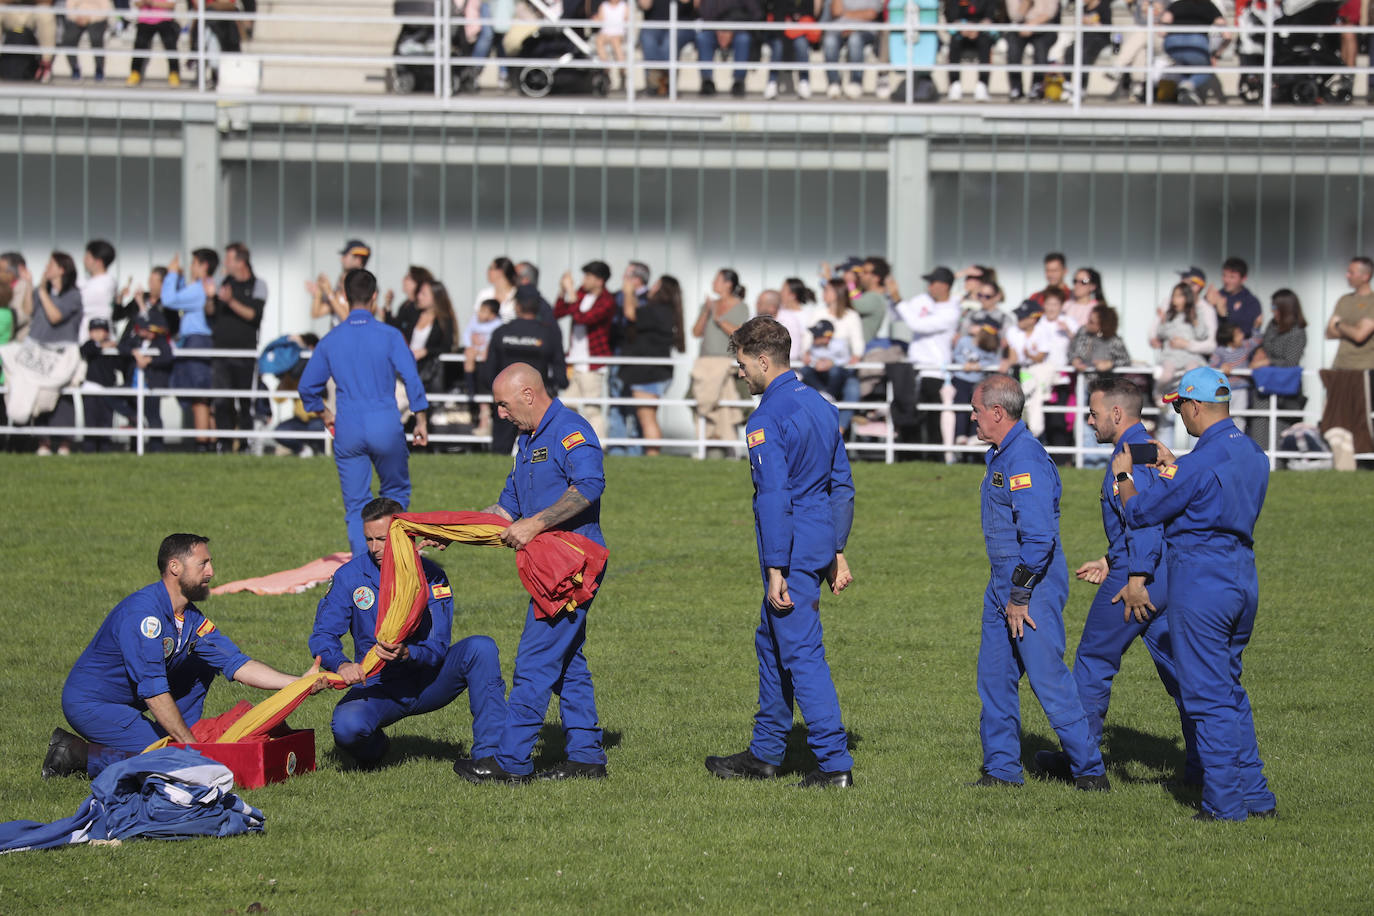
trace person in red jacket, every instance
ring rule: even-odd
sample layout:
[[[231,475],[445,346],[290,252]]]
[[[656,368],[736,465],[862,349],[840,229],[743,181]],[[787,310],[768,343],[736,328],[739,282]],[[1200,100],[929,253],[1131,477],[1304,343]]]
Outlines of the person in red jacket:
[[[591,423],[599,439],[604,439],[606,432],[605,410],[601,404],[575,403],[579,400],[605,397],[606,366],[589,362],[590,357],[612,356],[611,330],[615,312],[615,300],[605,287],[610,275],[609,265],[600,260],[587,263],[582,267],[583,279],[580,287],[576,287],[571,272],[566,272],[561,279],[561,295],[554,308],[555,319],[571,316],[572,326],[567,357],[569,368],[569,384],[566,396],[574,402],[571,406]]]

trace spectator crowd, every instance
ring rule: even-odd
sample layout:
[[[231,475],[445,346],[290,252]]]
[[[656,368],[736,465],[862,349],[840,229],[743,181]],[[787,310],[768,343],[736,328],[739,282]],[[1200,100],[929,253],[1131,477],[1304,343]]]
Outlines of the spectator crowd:
[[[879,255],[822,265],[811,280],[790,276],[750,300],[737,270],[723,266],[710,277],[704,302],[688,311],[680,280],[637,260],[625,263],[617,279],[608,263],[595,259],[563,274],[547,299],[535,264],[496,256],[476,291],[451,291],[430,269],[413,264],[376,304],[376,317],[396,327],[408,343],[427,393],[440,396],[430,414],[430,431],[490,437],[492,449],[508,454],[517,433],[484,399],[496,375],[516,361],[534,365],[550,395],[560,395],[586,417],[611,452],[658,454],[666,443],[658,411],[692,338],[698,341],[685,392],[713,455],[738,452],[739,429],[751,407],[728,347],[731,334],[754,314],[770,316],[789,329],[798,377],[840,407],[840,426],[851,441],[887,439],[927,446],[918,453],[930,460],[973,460],[978,450],[968,419],[973,388],[992,373],[1014,376],[1025,394],[1025,423],[1061,462],[1092,441],[1081,420],[1080,389],[1106,373],[1130,376],[1160,400],[1188,370],[1209,364],[1230,376],[1236,424],[1267,448],[1326,451],[1323,434],[1334,454],[1374,451],[1369,422],[1369,373],[1374,370],[1374,265],[1364,256],[1350,260],[1345,279],[1352,291],[1337,302],[1323,336],[1339,342],[1333,366],[1322,373],[1328,401],[1320,428],[1299,422],[1306,399],[1300,370],[1309,339],[1302,304],[1291,288],[1272,291],[1267,308],[1247,285],[1249,268],[1241,258],[1226,258],[1214,283],[1204,267],[1188,266],[1154,311],[1147,354],[1131,354],[1120,334],[1121,314],[1108,300],[1102,273],[1053,251],[1043,258],[1043,280],[1011,297],[995,266],[935,267],[922,276],[920,288],[904,294],[889,262]],[[94,239],[77,261],[56,250],[36,272],[18,252],[0,254],[0,340],[12,420],[56,432],[27,439],[40,454],[70,452],[77,405],[65,390],[79,383],[84,427],[109,430],[116,416],[155,432],[149,448],[162,448],[163,400],[129,394],[129,389],[174,390],[188,447],[207,452],[246,449],[244,430],[264,429],[273,413],[265,376],[285,402],[317,337],[305,332],[264,343],[258,338],[269,292],[243,243],[194,250],[151,269],[145,282],[116,287],[114,246]],[[366,241],[350,238],[339,251],[339,277],[320,276],[304,285],[312,319],[333,325],[349,317],[341,277],[373,256]],[[325,425],[293,401],[291,414],[277,426],[278,452],[311,455]],[[1163,409],[1154,422],[1161,441],[1173,443],[1172,413]],[[1258,412],[1272,397],[1281,415],[1277,431]],[[109,436],[86,435],[86,451],[109,446]],[[260,357],[204,354],[205,350],[261,351]]]

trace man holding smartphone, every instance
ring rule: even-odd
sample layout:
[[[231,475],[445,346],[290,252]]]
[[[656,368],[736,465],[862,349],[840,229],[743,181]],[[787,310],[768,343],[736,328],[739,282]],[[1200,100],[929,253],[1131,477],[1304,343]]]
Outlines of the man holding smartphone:
[[[1099,586],[1086,618],[1072,670],[1094,744],[1100,746],[1113,680],[1129,647],[1139,637],[1144,642],[1167,692],[1179,706],[1187,755],[1185,782],[1200,785],[1202,776],[1190,720],[1183,714],[1165,614],[1169,578],[1163,555],[1163,528],[1159,525],[1133,529],[1126,526],[1115,473],[1110,467],[1103,478],[1100,496],[1103,524],[1108,542],[1107,555],[1079,566],[1076,578]],[[1158,485],[1158,473],[1152,466],[1158,454],[1139,418],[1146,396],[1136,384],[1123,376],[1104,375],[1091,384],[1088,423],[1094,430],[1098,442],[1114,444],[1113,458],[1128,452],[1134,467],[1133,476],[1138,492],[1147,492]],[[1048,777],[1071,781],[1069,757],[1061,751],[1045,751],[1036,752],[1035,765]]]

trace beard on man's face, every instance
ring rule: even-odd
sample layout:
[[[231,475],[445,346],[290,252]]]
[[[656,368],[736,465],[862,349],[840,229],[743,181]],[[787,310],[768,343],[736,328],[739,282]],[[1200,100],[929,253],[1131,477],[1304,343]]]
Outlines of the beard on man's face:
[[[179,580],[179,584],[184,597],[193,602],[202,601],[208,598],[210,591],[210,586],[208,582],[188,582],[184,578]]]

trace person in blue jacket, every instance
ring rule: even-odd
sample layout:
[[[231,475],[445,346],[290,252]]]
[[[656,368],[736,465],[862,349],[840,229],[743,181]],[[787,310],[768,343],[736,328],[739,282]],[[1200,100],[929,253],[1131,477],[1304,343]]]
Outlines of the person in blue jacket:
[[[979,439],[992,445],[985,456],[986,470],[981,486],[981,516],[991,574],[984,598],[981,641],[977,665],[977,685],[981,702],[980,733],[983,750],[983,775],[973,786],[1022,786],[1019,681],[1024,673],[1069,758],[1075,788],[1086,791],[1109,791],[1110,785],[1072,676],[1064,662],[1065,636],[1062,615],[1068,592],[1067,568],[1059,536],[1061,483],[1055,465],[1021,420],[1025,398],[1019,383],[1006,375],[991,375],[972,392],[972,417]]]
[[[1127,456],[1118,455],[1113,461],[1125,523],[1135,529],[1163,524],[1169,572],[1168,594],[1171,642],[1184,710],[1194,722],[1204,787],[1198,820],[1237,820],[1277,816],[1277,802],[1264,777],[1248,695],[1240,682],[1242,655],[1252,634],[1258,605],[1258,581],[1253,549],[1253,533],[1267,490],[1270,463],[1261,448],[1230,421],[1230,389],[1226,376],[1214,368],[1202,367],[1186,372],[1169,400],[1197,445],[1180,459],[1158,443],[1158,484],[1143,492],[1138,488]]]
[[[283,673],[249,657],[192,603],[207,598],[214,571],[206,537],[179,532],[164,538],[156,562],[162,579],[129,595],[110,612],[69,673],[61,697],[63,713],[78,735],[55,729],[41,770],[44,778],[82,773],[94,776],[111,763],[140,752],[165,736],[184,743],[195,742],[190,727],[201,719],[205,699],[216,672],[228,679],[266,690],[278,690],[295,682],[300,676]],[[314,689],[326,686],[322,677]],[[305,674],[318,672],[318,664]]]
[[[450,583],[443,569],[426,558],[421,563],[429,592],[426,610],[417,628],[405,642],[393,644],[376,640],[380,568],[393,515],[404,510],[397,501],[381,497],[368,502],[361,514],[368,552],[354,557],[335,572],[328,593],[319,602],[309,645],[310,652],[353,687],[336,706],[331,725],[336,743],[365,769],[379,765],[391,743],[382,728],[402,719],[442,709],[467,688],[473,721],[473,757],[492,755],[505,719],[505,690],[496,643],[488,636],[472,635],[450,645],[454,609]],[[361,661],[372,647],[386,664],[375,679],[365,684]],[[344,653],[341,637],[351,633],[355,661]]]
[[[1115,472],[1106,470],[1099,495],[1104,529],[1108,540],[1107,555],[1078,567],[1076,578],[1099,586],[1083,626],[1072,671],[1094,743],[1100,745],[1114,677],[1128,648],[1138,637],[1145,644],[1165,689],[1179,707],[1186,750],[1185,782],[1201,784],[1201,775],[1191,722],[1183,713],[1169,638],[1167,609],[1168,571],[1163,556],[1163,528],[1159,525],[1133,529],[1125,525]],[[1128,378],[1104,374],[1090,385],[1088,424],[1094,429],[1098,442],[1114,444],[1113,457],[1150,440],[1140,418],[1146,394]],[[1034,761],[1045,774],[1060,779],[1071,780],[1068,756],[1061,751],[1038,751]],[[1141,493],[1158,484],[1157,472],[1148,465],[1137,465],[1133,476]]]
[[[412,352],[398,330],[375,318],[376,278],[367,270],[353,269],[344,278],[344,288],[351,309],[347,319],[331,330],[316,346],[297,387],[306,412],[320,414],[334,436],[334,453],[341,486],[350,549],[356,558],[368,552],[361,519],[361,508],[372,499],[371,484],[374,465],[380,481],[379,494],[408,507],[411,489],[406,438],[396,403],[395,386],[398,375],[404,383],[411,409],[416,415],[413,442],[419,448],[428,443],[426,411],[428,404]],[[336,385],[337,416],[323,403],[326,386],[332,376]]]
[[[771,317],[749,319],[732,335],[730,346],[751,393],[762,397],[745,428],[753,484],[756,539],[764,591],[755,643],[759,669],[759,704],[750,748],[729,756],[706,757],[706,769],[720,778],[772,778],[778,775],[793,722],[793,701],[802,712],[818,767],[796,785],[803,787],[851,787],[853,761],[837,695],[825,653],[819,607],[823,579],[836,595],[853,581],[844,553],[853,518],[854,486],[835,407],[799,379],[790,367],[791,338],[786,328]]]
[[[520,551],[545,529],[570,531],[605,546],[600,524],[600,502],[605,486],[602,449],[591,424],[548,394],[540,372],[527,363],[514,363],[493,380],[492,393],[498,415],[519,429],[514,463],[497,503],[482,510],[512,521],[501,535],[505,545]],[[558,693],[567,760],[536,775],[538,779],[606,778],[607,769],[590,671],[584,653],[589,602],[551,618],[536,618],[531,600],[517,649],[506,717],[495,754],[456,761],[454,771],[469,782],[526,782],[533,772],[532,754],[552,694]]]

